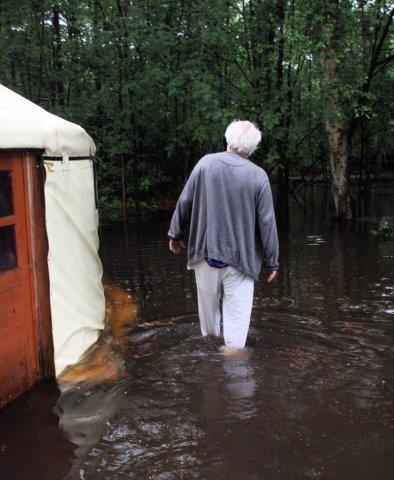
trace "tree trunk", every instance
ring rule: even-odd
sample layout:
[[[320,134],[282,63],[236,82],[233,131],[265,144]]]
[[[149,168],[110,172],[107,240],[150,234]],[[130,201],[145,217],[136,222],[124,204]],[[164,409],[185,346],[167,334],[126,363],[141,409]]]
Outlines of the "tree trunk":
[[[126,166],[123,153],[122,155],[121,153],[121,169],[122,191],[122,206],[123,218],[124,222],[127,222],[127,180],[126,178],[127,174],[126,170]]]
[[[64,90],[63,86],[62,63],[61,38],[60,25],[60,13],[59,6],[55,5],[53,8],[53,50],[54,82],[54,89],[57,101],[59,105],[64,105]]]
[[[134,195],[135,213],[138,220],[141,220],[141,215],[140,192],[140,184],[139,165],[138,152],[133,159],[132,167],[134,187],[133,190]]]
[[[325,49],[322,56],[323,76],[324,76],[323,93],[325,113],[325,126],[328,142],[330,165],[332,182],[333,214],[334,218],[341,219],[349,219],[352,217],[351,200],[347,174],[348,162],[347,125],[344,119],[344,113],[341,105],[339,92],[340,88],[338,53],[336,49],[340,42],[340,38],[338,38],[338,24],[340,20],[340,9],[339,0],[329,0],[327,3],[326,26],[326,42]]]
[[[345,125],[341,121],[333,122],[329,120],[325,122],[325,126],[328,138],[329,154],[332,182],[333,210],[334,217],[340,219],[349,219],[352,217],[351,200],[347,174],[347,162],[348,158],[347,151],[347,133]]]
[[[278,56],[276,68],[277,85],[277,91],[278,95],[281,100],[280,105],[280,119],[279,124],[281,132],[279,137],[276,143],[279,156],[280,166],[278,170],[278,185],[282,195],[286,197],[288,196],[289,184],[289,166],[287,156],[285,136],[286,128],[286,120],[288,113],[288,106],[283,89],[284,81],[284,68],[285,46],[284,30],[285,10],[285,2],[282,0],[278,0],[276,6],[277,21],[279,25],[278,29],[279,33],[278,44]]]

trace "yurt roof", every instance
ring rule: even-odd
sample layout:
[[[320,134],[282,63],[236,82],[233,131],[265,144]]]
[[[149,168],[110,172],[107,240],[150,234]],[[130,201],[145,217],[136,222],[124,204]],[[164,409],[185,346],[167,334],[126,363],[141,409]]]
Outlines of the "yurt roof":
[[[18,148],[43,149],[46,156],[64,156],[73,157],[94,155],[95,151],[95,146],[93,141],[83,128],[48,112],[42,108],[18,94],[0,84],[0,149],[14,149]]]

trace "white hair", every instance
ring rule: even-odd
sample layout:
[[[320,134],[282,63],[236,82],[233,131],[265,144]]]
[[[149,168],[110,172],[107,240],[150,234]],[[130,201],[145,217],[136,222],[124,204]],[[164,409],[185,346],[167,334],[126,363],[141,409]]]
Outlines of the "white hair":
[[[261,140],[261,132],[252,122],[248,121],[235,120],[226,128],[225,136],[227,143],[227,147],[229,151],[233,151],[238,153],[245,157],[249,157],[253,154]]]

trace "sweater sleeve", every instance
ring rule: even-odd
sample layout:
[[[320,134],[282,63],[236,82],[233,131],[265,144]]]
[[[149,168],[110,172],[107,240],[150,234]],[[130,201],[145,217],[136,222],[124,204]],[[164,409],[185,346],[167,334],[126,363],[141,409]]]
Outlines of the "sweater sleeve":
[[[200,167],[199,163],[196,164],[190,175],[188,180],[185,185],[177,202],[176,207],[171,220],[170,228],[168,232],[168,237],[178,241],[185,237],[185,230],[190,222],[193,201],[194,191]]]
[[[257,207],[257,212],[258,226],[263,248],[263,264],[265,268],[276,270],[279,268],[278,258],[279,256],[279,246],[276,222],[271,189],[269,181],[268,180],[263,183],[260,189],[258,196]]]

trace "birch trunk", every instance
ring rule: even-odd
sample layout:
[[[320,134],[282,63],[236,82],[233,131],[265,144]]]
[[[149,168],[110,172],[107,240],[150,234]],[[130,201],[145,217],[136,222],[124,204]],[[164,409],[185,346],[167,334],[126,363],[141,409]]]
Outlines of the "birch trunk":
[[[335,88],[329,88],[325,93],[325,106],[327,111],[325,123],[325,128],[328,141],[331,176],[332,185],[331,185],[333,201],[333,214],[335,218],[342,219],[349,219],[352,217],[351,200],[347,174],[348,162],[347,126],[341,118],[341,108],[339,102],[338,96],[335,92]],[[326,56],[323,60],[325,79],[332,79],[332,77],[337,75],[338,66],[336,60]]]
[[[340,40],[336,38],[338,22],[339,22],[340,8],[338,0],[329,0],[326,21],[326,47],[322,57],[322,61],[324,81],[324,94],[323,92],[325,115],[325,128],[328,141],[330,165],[332,182],[333,212],[333,216],[338,219],[350,219],[352,216],[350,191],[348,181],[348,159],[347,126],[341,104],[339,91],[340,87],[338,53],[335,48]]]

